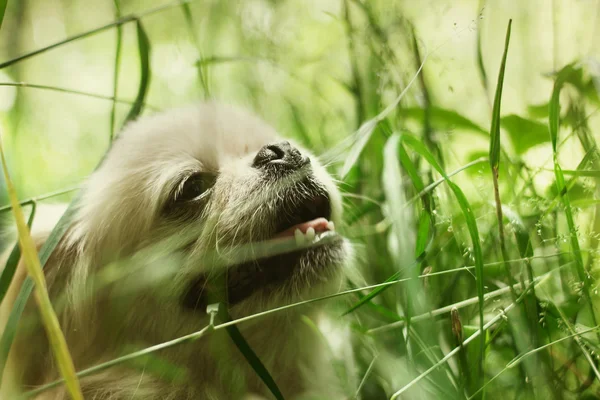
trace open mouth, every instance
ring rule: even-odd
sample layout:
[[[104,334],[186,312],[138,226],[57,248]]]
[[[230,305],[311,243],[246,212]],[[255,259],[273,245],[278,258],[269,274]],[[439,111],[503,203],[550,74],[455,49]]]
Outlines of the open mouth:
[[[331,207],[329,197],[324,193],[319,193],[302,201],[293,213],[284,215],[278,225],[277,232],[273,238],[276,239],[294,237],[297,245],[299,246],[317,241],[331,232],[335,231],[334,223],[330,221],[331,215]]]
[[[274,234],[270,239],[275,243],[294,239],[298,248],[286,252],[262,257],[244,262],[228,268],[225,277],[226,302],[232,305],[244,300],[260,289],[279,287],[295,277],[305,276],[301,282],[309,282],[308,276],[319,276],[326,272],[327,268],[340,246],[331,217],[331,206],[329,197],[324,190],[313,186],[310,196],[303,196],[301,201],[289,202],[281,206]],[[205,275],[191,285],[184,302],[188,307],[196,309],[207,304],[208,298],[214,295]]]

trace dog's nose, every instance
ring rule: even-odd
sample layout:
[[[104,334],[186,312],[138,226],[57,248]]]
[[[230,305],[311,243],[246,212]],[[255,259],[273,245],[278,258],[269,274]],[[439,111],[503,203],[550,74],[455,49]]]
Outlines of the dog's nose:
[[[263,146],[258,152],[253,161],[252,167],[261,168],[273,167],[289,169],[298,169],[311,162],[308,157],[303,157],[299,150],[291,145],[288,141],[282,141],[284,142],[275,143]]]

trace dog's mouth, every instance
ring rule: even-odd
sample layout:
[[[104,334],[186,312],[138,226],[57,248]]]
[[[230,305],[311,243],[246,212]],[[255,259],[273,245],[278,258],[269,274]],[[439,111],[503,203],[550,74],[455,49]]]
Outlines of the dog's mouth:
[[[331,263],[333,254],[340,246],[340,237],[336,234],[334,224],[331,220],[331,202],[326,190],[315,188],[310,196],[304,196],[301,201],[288,202],[280,207],[279,218],[275,226],[275,233],[267,243],[267,255],[227,268],[225,275],[220,279],[208,281],[206,276],[199,277],[190,287],[184,300],[185,305],[194,309],[200,309],[215,301],[224,301],[231,305],[238,303],[260,290],[281,288],[286,282],[305,275],[302,280],[309,284],[308,276],[319,276]],[[275,248],[278,243],[291,243],[286,252],[277,252],[273,255],[269,254],[270,242]]]
[[[330,199],[324,191],[304,200],[289,214],[285,213],[281,218],[278,224],[277,233],[272,237],[275,239],[289,238],[294,237],[298,246],[317,241],[328,232],[335,232],[334,222],[330,221],[331,215],[331,208]]]

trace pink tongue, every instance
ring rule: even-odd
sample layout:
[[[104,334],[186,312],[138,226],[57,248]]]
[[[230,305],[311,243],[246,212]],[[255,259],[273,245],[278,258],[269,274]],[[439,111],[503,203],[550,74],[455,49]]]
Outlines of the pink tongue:
[[[294,236],[294,232],[298,229],[304,233],[311,227],[317,232],[323,232],[329,230],[327,226],[328,224],[328,220],[322,217],[316,219],[298,224],[291,227],[282,232],[278,233],[274,238],[278,238]]]

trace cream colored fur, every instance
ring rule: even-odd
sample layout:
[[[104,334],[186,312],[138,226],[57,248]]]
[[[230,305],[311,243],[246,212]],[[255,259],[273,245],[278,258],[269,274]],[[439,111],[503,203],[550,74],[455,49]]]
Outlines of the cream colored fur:
[[[237,244],[268,239],[264,228],[275,221],[276,211],[263,206],[269,193],[260,192],[261,180],[250,165],[261,146],[282,140],[273,129],[251,114],[231,106],[207,103],[143,118],[129,125],[119,136],[100,167],[85,183],[74,221],[45,268],[50,293],[59,315],[77,371],[126,353],[197,331],[207,325],[208,319],[203,310],[196,312],[181,309],[180,298],[190,278],[198,273],[213,274],[221,267],[204,263],[202,257],[211,252],[224,257]],[[268,391],[234,346],[224,330],[207,333],[202,339],[157,352],[154,359],[115,367],[81,380],[86,399],[154,399],[159,400],[270,398]],[[307,316],[317,322],[324,317],[318,304],[250,321],[239,326],[245,337],[272,374],[287,399],[343,399],[324,341],[301,317]],[[59,377],[32,302],[25,312],[11,354],[11,363],[2,385],[3,399],[9,399],[7,391],[22,384],[25,389],[55,380]],[[160,212],[170,188],[185,172],[197,170],[219,172],[219,178],[203,223],[184,224],[161,219]],[[299,283],[295,293],[259,292],[231,309],[234,318],[295,301],[339,290],[344,272],[343,268],[326,282],[309,288]],[[328,190],[332,206],[332,220],[339,223],[342,211],[340,195],[328,173],[308,151],[300,150],[310,156],[315,176]],[[0,313],[4,323],[25,275],[21,264]],[[69,398],[62,387],[45,393],[37,398],[57,400]],[[156,376],[156,362],[172,366],[173,376]],[[185,250],[181,249],[182,238],[194,238]],[[45,239],[44,234],[37,234],[39,246]],[[349,245],[344,243],[345,253],[350,255]]]

